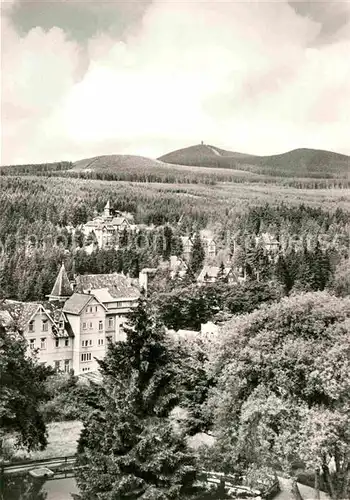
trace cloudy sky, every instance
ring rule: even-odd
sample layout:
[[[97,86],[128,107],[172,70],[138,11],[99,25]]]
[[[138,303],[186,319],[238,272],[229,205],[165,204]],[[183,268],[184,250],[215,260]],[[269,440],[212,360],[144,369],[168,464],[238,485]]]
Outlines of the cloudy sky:
[[[101,154],[139,154],[156,157],[168,151],[203,141],[226,149],[257,154],[272,154],[300,147],[322,148],[350,154],[350,3],[333,1],[289,2],[285,0],[256,1],[142,0],[117,1],[35,0],[1,1],[1,164],[80,159]]]

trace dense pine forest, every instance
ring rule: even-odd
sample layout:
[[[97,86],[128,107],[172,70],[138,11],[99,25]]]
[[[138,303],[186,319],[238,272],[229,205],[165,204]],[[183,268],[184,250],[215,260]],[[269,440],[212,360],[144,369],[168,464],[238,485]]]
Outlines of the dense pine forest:
[[[234,474],[238,483],[255,487],[260,476],[265,481],[277,472],[293,479],[292,499],[301,500],[296,479],[328,492],[333,500],[349,490],[341,469],[329,473],[327,460],[335,454],[340,464],[346,464],[349,445],[347,436],[348,360],[348,329],[350,281],[349,263],[350,233],[350,196],[342,187],[327,189],[303,189],[305,180],[295,188],[279,182],[228,182],[198,180],[187,184],[171,177],[153,183],[138,176],[117,182],[113,176],[70,171],[72,164],[64,163],[41,166],[21,166],[16,171],[3,169],[0,178],[0,297],[28,301],[45,301],[63,261],[71,279],[75,273],[124,273],[135,279],[143,268],[155,268],[167,262],[171,255],[183,256],[182,236],[196,235],[185,276],[170,280],[166,269],[159,268],[126,329],[127,340],[109,347],[105,361],[100,363],[103,386],[81,384],[74,374],[55,373],[25,357],[25,341],[17,343],[0,328],[0,341],[6,355],[1,362],[8,381],[18,380],[12,376],[14,370],[26,377],[26,384],[5,386],[16,408],[3,407],[5,435],[17,433],[18,443],[29,451],[47,446],[46,427],[50,422],[79,421],[84,429],[78,441],[77,460],[83,467],[77,477],[81,500],[99,498],[100,492],[137,498],[140,491],[158,498],[191,498],[197,500],[218,498],[210,491],[200,490],[198,479],[201,468]],[[84,250],[95,238],[83,234],[82,225],[102,211],[108,199],[115,210],[131,214],[140,230],[121,234],[118,248]],[[215,264],[221,268],[217,281],[200,287],[195,280],[204,263],[204,250],[197,231],[210,231],[217,245]],[[230,284],[223,271],[225,264],[246,270],[246,281]],[[165,335],[166,330],[192,329],[199,336],[182,342]],[[211,447],[204,445],[193,451],[187,443],[200,432],[215,440]],[[210,320],[221,327],[219,336],[210,340],[200,333],[202,325]],[[271,255],[260,242],[264,234],[273,235],[280,249]],[[18,400],[30,401],[25,422],[20,419]],[[185,412],[183,418],[175,421],[171,411],[176,407]],[[27,427],[33,418],[40,426]],[[320,424],[325,431],[320,438]]]
[[[287,294],[297,286],[305,290],[324,289],[332,280],[337,266],[348,257],[350,228],[349,210],[350,200],[343,190],[301,190],[278,186],[265,187],[257,184],[223,184],[211,186],[193,185],[186,186],[163,183],[137,183],[72,179],[26,175],[21,176],[3,175],[0,179],[1,186],[0,201],[2,208],[0,227],[1,258],[0,263],[0,288],[2,296],[25,300],[41,300],[49,293],[60,263],[64,260],[69,273],[90,273],[125,272],[135,278],[143,267],[157,266],[161,259],[166,258],[163,246],[165,226],[171,227],[172,237],[171,254],[181,255],[181,236],[191,234],[199,229],[210,229],[214,235],[219,254],[218,261],[232,257],[235,248],[235,260],[249,268],[251,278],[266,281],[277,280]],[[149,227],[132,236],[117,250],[96,250],[89,256],[81,248],[92,242],[85,239],[79,227],[101,211],[109,198],[115,209],[131,213],[136,223]],[[272,264],[255,246],[254,237],[266,232],[273,234],[281,243],[282,252]],[[323,277],[315,277],[319,261],[325,270]]]

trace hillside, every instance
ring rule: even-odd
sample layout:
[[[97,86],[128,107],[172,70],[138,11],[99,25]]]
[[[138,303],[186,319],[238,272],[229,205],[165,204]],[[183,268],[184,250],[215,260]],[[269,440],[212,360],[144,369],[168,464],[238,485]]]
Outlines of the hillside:
[[[256,181],[263,180],[263,176],[250,172],[243,172],[240,170],[205,166],[179,165],[135,155],[106,155],[80,160],[72,164],[71,168],[66,173],[67,175],[82,176],[89,178],[96,178],[108,180],[121,180],[157,182],[183,182],[196,183],[200,182],[209,183],[220,181],[231,181],[248,178]]]
[[[171,163],[176,163],[181,165],[185,165],[211,167],[218,167],[217,162],[223,158],[229,158],[241,161],[244,160],[254,158],[252,155],[228,151],[209,145],[200,144],[177,150],[173,152],[164,155],[159,158],[160,161]],[[228,168],[225,164],[224,168]]]
[[[216,168],[214,167],[239,170],[267,176],[322,178],[348,178],[350,171],[350,157],[348,156],[328,151],[318,150],[303,148],[294,150],[281,154],[266,156],[258,156],[228,151],[212,146],[202,144],[178,150],[167,154],[159,158],[159,160],[178,164]]]
[[[106,155],[102,156],[98,156],[91,158],[80,160],[74,163],[71,170],[78,171],[92,171],[96,172],[113,169],[114,170],[128,170],[131,168],[144,168],[146,169],[158,167],[162,162],[141,156],[131,155]]]
[[[215,184],[219,182],[276,184],[300,188],[348,188],[350,184],[350,157],[345,155],[322,150],[300,149],[281,154],[269,156],[257,156],[224,150],[214,146],[201,144],[176,151],[163,156],[157,160],[141,156],[119,154],[98,156],[73,162],[63,162],[40,164],[4,166],[0,167],[0,176],[35,175],[53,177],[69,177],[96,180],[178,184]]]

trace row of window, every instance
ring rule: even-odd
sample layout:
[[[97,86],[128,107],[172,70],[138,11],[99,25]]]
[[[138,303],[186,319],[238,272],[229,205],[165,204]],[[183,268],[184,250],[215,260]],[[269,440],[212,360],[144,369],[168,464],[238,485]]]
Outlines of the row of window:
[[[91,353],[84,353],[82,354],[81,355],[81,361],[84,362],[91,361],[92,357]]]
[[[48,319],[44,319],[46,320],[42,320],[41,329],[41,331],[46,332],[50,331],[49,330],[49,323]],[[35,332],[35,321],[33,320],[29,322],[28,327],[29,332]],[[64,325],[63,321],[60,321],[59,323],[59,327],[61,330],[64,326]]]
[[[54,361],[55,369],[57,370],[61,370],[62,368],[64,372],[69,372],[70,370],[70,360],[67,359],[63,361],[63,367],[61,364],[61,360]]]
[[[91,339],[89,340],[83,340],[82,343],[82,347],[86,347],[94,345],[93,344],[93,340]],[[100,346],[104,345],[104,340],[103,338],[99,338],[98,341],[98,346]]]
[[[48,329],[49,324],[48,320],[43,320],[42,322],[42,326],[41,331],[45,332],[49,332],[49,327]],[[28,328],[29,332],[35,332],[35,322],[30,320]],[[108,318],[108,328],[113,328],[114,326],[114,319],[115,318],[112,317]],[[103,322],[101,319],[99,322],[99,331],[103,331]],[[83,322],[83,329],[86,330],[87,328],[88,323],[87,322]],[[90,320],[89,325],[89,329],[93,329],[93,324]],[[63,328],[63,322],[59,322],[59,328]],[[92,309],[92,307],[86,309]],[[121,304],[123,303],[117,303],[119,304],[117,305]],[[130,303],[126,303],[124,304],[128,304]],[[97,311],[97,307],[96,305],[96,309]]]
[[[86,308],[86,313],[92,313],[93,311],[96,312],[98,311],[98,306],[90,306]]]
[[[69,347],[70,343],[69,344],[69,339],[65,338],[66,339],[55,339],[54,344],[56,348],[63,347]],[[40,341],[40,349],[44,351],[47,347],[47,339],[45,338],[41,338]],[[30,339],[29,341],[29,345],[30,349],[35,349],[36,347],[36,339]]]
[[[70,344],[69,339],[55,339],[54,344],[56,348],[63,347],[69,347]],[[44,351],[47,347],[47,339],[45,338],[41,338],[40,341],[40,349]],[[82,343],[82,347],[86,347],[94,345],[93,344],[93,340],[91,339],[89,340],[83,340]],[[36,348],[36,339],[30,339],[29,342],[29,346],[32,350]],[[104,340],[105,339],[102,338],[98,339],[98,346],[103,346],[104,344]],[[109,343],[112,339],[112,336],[107,336],[106,338]]]
[[[41,331],[46,332],[48,331],[48,326],[49,324],[47,318],[46,320],[42,320],[42,324]],[[35,323],[34,321],[30,321],[29,324],[29,332],[34,332],[35,330]]]
[[[99,322],[98,329],[99,331],[103,331],[103,322],[101,319]],[[83,322],[83,330],[86,330],[87,328],[87,322]],[[93,329],[93,324],[90,320],[89,324],[89,328],[90,330]]]

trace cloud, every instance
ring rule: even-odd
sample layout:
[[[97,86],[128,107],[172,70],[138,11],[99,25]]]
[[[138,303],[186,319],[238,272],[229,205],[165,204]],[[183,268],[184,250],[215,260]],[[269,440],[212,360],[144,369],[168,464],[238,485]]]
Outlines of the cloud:
[[[131,30],[126,37],[118,36],[112,31],[96,32],[83,45],[73,41],[62,27],[45,31],[38,26],[20,38],[8,19],[5,29],[5,80],[2,84],[4,132],[1,163],[71,159],[110,153],[136,153],[157,156],[172,149],[204,140],[222,147],[258,154],[267,154],[297,147],[317,147],[350,153],[348,138],[350,110],[350,40],[346,23],[338,24],[329,43],[315,44],[324,26],[321,14],[309,16],[284,1],[260,2],[212,2],[155,0],[145,11],[137,30]]]

